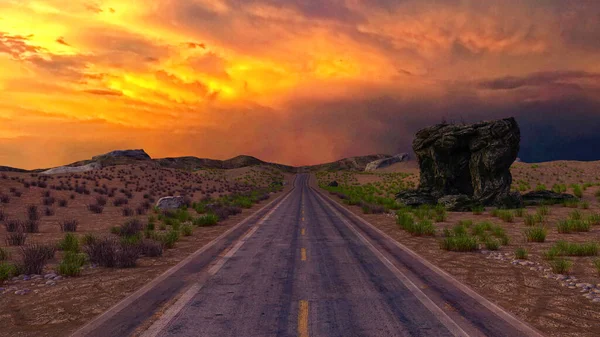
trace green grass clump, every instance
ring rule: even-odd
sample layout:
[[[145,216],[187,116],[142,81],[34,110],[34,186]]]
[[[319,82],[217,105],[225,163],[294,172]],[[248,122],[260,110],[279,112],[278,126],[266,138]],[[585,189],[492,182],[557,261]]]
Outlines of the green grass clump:
[[[543,205],[537,208],[536,213],[542,216],[546,216],[550,214],[550,209],[548,205]]]
[[[526,214],[524,218],[525,225],[530,226],[534,226],[538,223],[535,215],[531,214]]]
[[[553,272],[557,274],[567,274],[571,268],[573,263],[565,259],[559,258],[561,259],[556,259],[550,262],[550,266],[551,266]]]
[[[453,236],[445,237],[440,243],[440,247],[445,250],[451,251],[462,252],[467,252],[474,251],[478,249],[478,245],[477,238],[472,236],[466,235],[461,235],[459,236]]]
[[[587,201],[583,201],[580,203],[580,207],[583,209],[589,209],[590,205],[591,204]]]
[[[484,242],[486,249],[491,250],[498,250],[500,246],[500,242],[495,239],[491,237],[488,237]]]
[[[588,232],[590,229],[590,224],[588,221],[580,220],[567,219],[565,220],[560,220],[557,224],[557,228],[558,232],[563,234],[567,233],[578,232]]]
[[[206,214],[196,218],[192,221],[195,226],[203,227],[212,226],[217,224],[219,219],[217,215],[213,214]]]
[[[185,236],[191,236],[193,233],[193,227],[190,225],[187,224],[182,226],[181,231],[184,237]]]
[[[591,226],[600,225],[600,214],[593,214],[589,216],[587,221],[590,225]]]
[[[8,259],[9,257],[9,253],[4,249],[0,247],[0,261],[4,261]]]
[[[485,208],[482,206],[476,206],[472,207],[472,213],[475,215],[480,215],[484,212]]]
[[[502,210],[498,208],[492,210],[491,215],[494,217],[499,217],[502,212]]]
[[[513,213],[514,213],[514,216],[519,217],[523,217],[525,213],[525,209],[523,208],[519,208],[515,209]]]
[[[551,249],[555,248],[559,255],[564,256],[594,256],[598,255],[599,245],[595,242],[578,243],[574,243],[563,241],[558,241]]]
[[[581,185],[577,184],[576,183],[573,187],[573,193],[576,197],[581,198],[583,195],[583,190]]]
[[[84,235],[81,240],[84,245],[91,245],[98,241],[98,239],[94,234],[88,233]]]
[[[81,268],[85,263],[87,259],[86,255],[82,253],[77,253],[69,251],[65,255],[58,267],[58,273],[65,276],[69,276],[73,277],[81,275]]]
[[[515,250],[515,258],[518,259],[523,259],[523,260],[528,258],[528,253],[526,249],[521,247],[520,247]]]
[[[5,262],[1,262],[0,265],[0,281],[5,281],[10,279],[17,273],[17,269],[14,264],[7,263]]]
[[[514,216],[512,212],[507,210],[501,210],[503,211],[499,212],[499,218],[503,220],[505,222],[509,222],[509,223],[513,222],[514,218]]]
[[[595,259],[593,262],[593,264],[598,274],[600,275],[600,259]]]
[[[469,228],[473,225],[473,220],[469,219],[465,219],[467,220],[460,220],[458,221],[458,225],[459,225]]]
[[[524,230],[524,234],[528,242],[544,242],[547,234],[547,230],[545,227],[541,226],[534,226]]]
[[[170,249],[174,247],[176,242],[179,240],[179,232],[174,230],[170,230],[170,231],[160,237],[160,241],[166,249]]]
[[[582,213],[578,210],[573,210],[569,215],[570,219],[575,220],[581,220],[582,218]]]
[[[79,252],[80,248],[78,239],[75,235],[71,233],[67,233],[63,239],[58,243],[58,248],[61,250],[69,252]]]
[[[485,232],[491,230],[493,226],[492,222],[487,221],[483,221],[474,225],[471,230],[472,235],[480,236],[484,235]]]
[[[432,221],[427,219],[423,219],[419,221],[415,221],[411,214],[401,212],[398,216],[397,221],[398,225],[403,229],[415,236],[435,236],[435,228]]]
[[[580,203],[576,200],[567,200],[563,202],[563,206],[566,207],[573,208],[577,208],[579,204]]]

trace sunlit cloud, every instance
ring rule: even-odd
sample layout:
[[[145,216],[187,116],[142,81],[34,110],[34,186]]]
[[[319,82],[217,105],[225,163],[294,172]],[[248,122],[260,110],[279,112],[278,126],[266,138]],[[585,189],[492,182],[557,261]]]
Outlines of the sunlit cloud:
[[[80,1],[50,0],[9,0],[0,2],[0,119],[0,164],[29,168],[57,165],[82,159],[118,147],[144,148],[153,156],[191,155],[224,158],[243,153],[290,164],[307,164],[336,159],[343,156],[410,150],[411,136],[418,128],[445,118],[476,120],[514,115],[529,129],[533,122],[552,123],[562,115],[548,113],[549,118],[537,120],[530,115],[544,113],[537,107],[568,106],[589,120],[597,118],[600,65],[600,5],[597,1],[531,0],[508,4],[503,1],[435,0],[335,0],[331,1],[269,0],[169,0],[145,1],[98,0]]]

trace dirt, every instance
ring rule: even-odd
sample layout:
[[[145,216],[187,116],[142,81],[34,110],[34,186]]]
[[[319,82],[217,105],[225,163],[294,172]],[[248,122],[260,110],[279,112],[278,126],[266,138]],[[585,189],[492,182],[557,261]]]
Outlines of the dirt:
[[[167,195],[179,195],[187,185],[188,196],[196,201],[210,195],[214,197],[242,190],[241,183],[248,180],[248,189],[268,185],[274,177],[285,177],[286,185],[283,192],[290,189],[293,175],[284,175],[269,168],[257,167],[229,170],[219,170],[201,171],[192,173],[144,166],[120,166],[100,170],[89,173],[96,179],[84,180],[85,174],[72,174],[48,176],[48,188],[32,187],[26,188],[17,180],[36,181],[41,178],[23,173],[6,173],[0,180],[0,194],[10,195],[10,202],[0,206],[8,218],[26,219],[27,205],[36,205],[43,213],[42,192],[49,190],[56,199],[67,198],[69,202],[67,207],[50,206],[55,210],[55,215],[42,217],[40,223],[40,233],[28,234],[27,243],[54,244],[64,236],[58,224],[61,220],[74,219],[79,220],[78,236],[90,233],[107,236],[111,227],[120,224],[133,217],[124,217],[122,213],[123,206],[117,207],[112,205],[111,201],[124,195],[118,191],[108,201],[102,214],[90,213],[86,204],[95,202],[96,193],[93,188],[104,186],[130,189],[133,195],[127,206],[134,208],[145,200],[144,194],[154,195],[154,199]],[[270,199],[254,205],[240,214],[231,217],[215,226],[194,228],[193,235],[188,237],[182,236],[173,249],[166,250],[161,258],[139,258],[137,267],[126,269],[93,268],[87,265],[79,277],[71,277],[56,281],[56,285],[46,285],[47,280],[23,281],[5,281],[0,287],[7,288],[30,289],[31,293],[16,296],[13,291],[0,293],[0,336],[65,336],[100,314],[227,230],[275,198],[281,192],[271,195]],[[70,183],[74,185],[76,181],[86,181],[91,195],[76,194],[75,199],[69,199],[73,191],[55,190],[50,186]],[[12,260],[18,261],[19,247],[5,247],[6,230],[2,225],[0,229],[0,246],[10,251]],[[54,270],[62,255],[59,251],[45,268],[45,273]],[[15,197],[10,191],[12,186],[22,193],[20,197]],[[135,216],[145,221],[151,212],[147,214]]]
[[[512,254],[518,246],[528,249],[530,260],[549,266],[548,262],[542,258],[542,253],[559,240],[571,242],[600,242],[600,226],[593,226],[589,232],[566,234],[557,233],[556,223],[561,219],[567,219],[574,209],[559,205],[551,206],[545,224],[549,230],[545,243],[527,243],[522,232],[526,227],[523,218],[516,217],[511,224],[492,216],[490,207],[481,216],[468,213],[449,212],[446,221],[435,224],[439,234],[435,237],[415,237],[400,229],[392,214],[363,214],[361,207],[342,204],[347,208],[403,244],[446,271],[482,295],[538,329],[549,336],[600,336],[600,303],[594,303],[583,297],[579,289],[570,289],[561,285],[557,280],[544,278],[542,273],[531,270],[528,266],[514,265],[507,261],[488,259],[480,252],[465,253],[451,252],[440,249],[439,244],[442,229],[454,226],[459,220],[470,219],[475,223],[489,221],[502,226],[510,237],[509,245],[501,247],[497,252]],[[530,184],[530,190],[541,183],[551,188],[553,184],[572,184],[597,183],[600,170],[600,162],[573,162],[561,161],[537,164],[515,163],[511,169],[515,186],[520,179]],[[569,274],[578,278],[579,282],[600,284],[600,276],[591,262],[598,257],[566,257],[574,264]],[[600,187],[592,186],[584,190],[582,200],[589,203],[589,209],[578,208],[584,219],[589,215],[600,213],[600,205],[595,196]],[[383,181],[383,174],[350,174],[349,180],[360,184]],[[397,172],[411,173],[410,179],[418,179],[418,174],[411,170],[388,170],[384,173]],[[535,214],[537,207],[526,207],[526,213]],[[567,192],[573,192],[571,186]]]

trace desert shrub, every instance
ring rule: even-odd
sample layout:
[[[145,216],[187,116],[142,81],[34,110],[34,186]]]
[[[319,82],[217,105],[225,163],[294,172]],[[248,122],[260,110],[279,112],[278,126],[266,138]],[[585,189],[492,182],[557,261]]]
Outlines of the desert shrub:
[[[132,219],[127,221],[121,226],[118,234],[122,236],[131,236],[136,235],[143,230],[144,226],[140,220],[136,219]]]
[[[458,221],[458,225],[463,226],[469,228],[473,225],[473,220],[469,219],[465,219],[467,220],[460,220]]]
[[[21,246],[25,243],[27,236],[28,235],[21,230],[18,230],[18,231],[7,233],[6,240],[7,244],[11,246]]]
[[[4,225],[6,229],[7,232],[12,233],[10,232],[24,231],[24,227],[25,227],[24,223],[20,220],[14,219],[10,219],[5,221]]]
[[[126,217],[129,217],[134,215],[134,210],[128,207],[124,207],[122,210],[122,215]]]
[[[234,205],[244,208],[251,208],[253,204],[252,200],[248,197],[239,197],[234,201]]]
[[[4,261],[8,259],[9,257],[9,253],[4,249],[0,247],[0,261]]]
[[[214,214],[206,214],[196,218],[193,220],[193,224],[197,226],[202,227],[212,226],[217,224],[219,220],[218,216]]]
[[[46,216],[53,216],[55,213],[54,209],[50,207],[46,207],[44,210],[45,217]]]
[[[63,220],[63,221],[59,223],[60,228],[62,232],[76,232],[78,225],[78,221],[74,219],[70,219],[66,220]]]
[[[60,199],[58,202],[58,206],[61,207],[67,207],[68,205],[68,200],[66,199]]]
[[[160,241],[166,249],[170,249],[174,247],[176,242],[179,240],[179,232],[174,230],[171,230],[166,233],[161,235],[159,238]]]
[[[436,222],[442,222],[446,221],[447,217],[447,212],[444,206],[442,205],[436,205],[436,207],[434,209],[434,218]]]
[[[122,197],[118,197],[113,200],[113,204],[116,208],[117,207],[128,204],[129,202],[130,201],[126,198]]]
[[[543,205],[539,207],[538,208],[536,212],[536,213],[542,216],[546,216],[550,214],[550,209],[548,205]]]
[[[137,207],[136,210],[135,209],[137,215],[145,215],[147,212],[147,208],[140,206],[141,207]]]
[[[143,238],[143,237],[139,231],[138,233],[134,235],[124,236],[121,237],[120,242],[123,244],[135,245],[139,245]]]
[[[193,234],[193,230],[192,226],[186,224],[182,226],[181,231],[184,237],[185,236],[191,236]]]
[[[566,220],[560,220],[557,225],[557,229],[559,233],[584,232],[588,232],[590,230],[590,226],[589,222],[582,220],[578,220],[568,219]]]
[[[28,219],[31,221],[37,221],[41,218],[40,217],[37,206],[35,205],[29,205],[27,209]]]
[[[70,233],[67,233],[62,240],[60,240],[58,244],[58,248],[63,251],[79,252],[80,248],[79,246],[79,242],[77,238],[74,234]]]
[[[518,259],[527,259],[528,257],[528,253],[526,249],[521,247],[520,247],[515,250],[515,258]]]
[[[139,245],[140,251],[141,254],[148,257],[157,257],[162,256],[163,252],[163,245],[162,243],[155,240],[147,239],[141,241]]]
[[[505,222],[513,222],[514,218],[514,216],[512,212],[507,210],[502,210],[498,215],[500,219],[501,219]]]
[[[573,208],[577,208],[579,204],[580,203],[576,200],[566,200],[563,202],[563,206],[566,207]]]
[[[101,214],[103,211],[104,206],[97,204],[89,204],[87,207],[90,212],[97,214]]]
[[[46,206],[50,206],[54,204],[56,200],[54,197],[50,196],[46,197],[45,196],[42,200],[43,205]]]
[[[493,225],[491,222],[487,221],[483,221],[474,225],[471,230],[471,234],[473,235],[480,236],[484,235],[485,232],[491,230]]]
[[[369,203],[361,202],[361,207],[364,214],[380,214],[385,213],[385,207],[378,205]]]
[[[107,198],[106,198],[102,196],[98,196],[94,199],[96,200],[96,204],[101,206],[105,206],[107,202]]]
[[[547,230],[545,227],[541,226],[533,226],[524,230],[524,234],[528,242],[544,242],[547,234]]]
[[[104,267],[115,268],[113,267],[124,268],[135,266],[140,253],[138,245],[124,244],[110,237],[97,239],[93,244],[86,245],[85,249],[91,263],[94,263]]]
[[[561,258],[562,259],[556,259],[550,262],[550,265],[553,272],[557,274],[567,274],[570,270],[572,266],[572,262],[569,261]]]
[[[4,194],[0,194],[0,202],[6,204],[10,202],[10,198],[9,196]]]
[[[26,233],[39,233],[39,221],[35,220],[28,220],[24,222],[24,226],[23,228]]]
[[[150,218],[149,218],[148,222],[146,226],[146,230],[153,231],[155,230],[155,223],[153,220],[152,222]]]
[[[542,191],[547,189],[545,185],[543,184],[538,184],[537,186],[536,184],[535,190],[538,191]]]
[[[583,201],[580,203],[580,207],[583,209],[589,209],[590,205],[591,204],[587,201]]]
[[[17,269],[14,264],[12,264],[4,262],[0,262],[0,281],[5,281],[11,279],[17,273]]]
[[[54,257],[54,247],[45,245],[30,245],[21,248],[22,263],[19,269],[24,274],[42,274],[44,267],[48,261]]]
[[[499,217],[500,213],[501,215],[502,210],[498,208],[496,208],[492,210],[491,215],[494,217]]]

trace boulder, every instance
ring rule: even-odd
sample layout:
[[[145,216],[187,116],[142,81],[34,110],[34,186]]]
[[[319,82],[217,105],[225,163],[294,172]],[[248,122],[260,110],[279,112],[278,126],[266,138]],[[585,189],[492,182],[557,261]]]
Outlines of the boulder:
[[[181,207],[185,205],[186,203],[185,198],[182,196],[166,196],[168,197],[163,197],[158,200],[155,206],[162,210],[167,209],[176,209]]]
[[[420,130],[413,141],[413,149],[419,162],[420,174],[419,194],[430,193],[432,199],[436,200],[447,195],[464,195],[470,198],[475,204],[486,205],[500,205],[509,201],[518,205],[518,198],[510,193],[512,178],[509,168],[516,158],[519,151],[520,131],[514,118],[483,122],[467,125],[440,124]],[[398,194],[399,202],[403,202],[404,194]]]
[[[101,155],[93,157],[92,158],[93,161],[109,158],[119,158],[123,157],[140,160],[148,160],[152,158],[142,149],[135,149],[133,150],[117,150]]]
[[[437,203],[443,205],[447,211],[452,211],[462,212],[467,211],[471,211],[473,206],[473,200],[469,196],[462,194],[457,195],[447,195],[442,197],[437,200]]]
[[[429,191],[421,190],[405,190],[398,193],[396,197],[398,202],[407,206],[416,207],[423,205],[432,205],[437,204],[437,198],[433,197],[433,196]]]
[[[328,186],[333,187],[338,187],[339,185],[337,181],[333,181],[329,183]]]
[[[62,166],[50,169],[40,172],[40,174],[48,175],[57,174],[80,173],[90,171],[97,169],[101,167],[99,164],[94,162],[89,164],[78,166]]]
[[[526,205],[534,205],[551,204],[562,203],[566,201],[574,201],[578,199],[573,195],[565,193],[557,193],[553,191],[547,190],[542,190],[540,191],[533,191],[522,195],[523,203]]]
[[[409,159],[409,155],[406,153],[401,153],[403,154],[398,154],[394,156],[377,160],[371,162],[366,165],[365,172],[372,171],[374,171],[378,169],[387,167],[393,164],[405,161]]]

